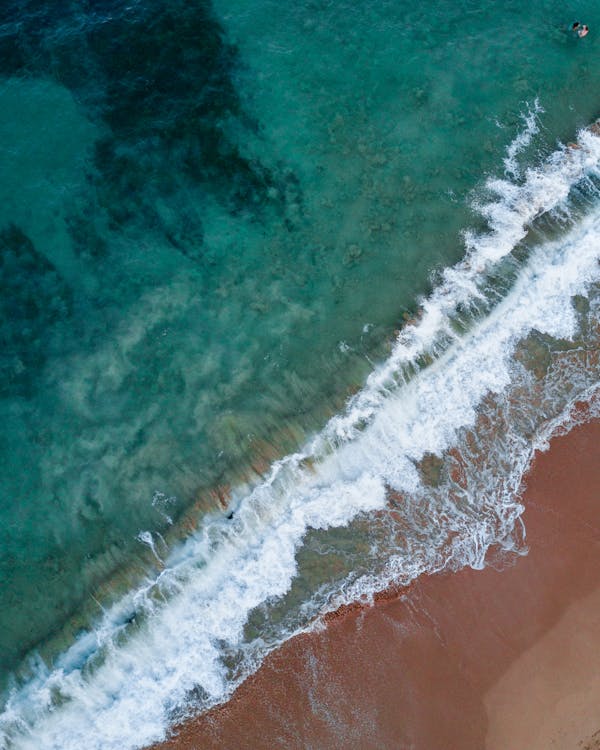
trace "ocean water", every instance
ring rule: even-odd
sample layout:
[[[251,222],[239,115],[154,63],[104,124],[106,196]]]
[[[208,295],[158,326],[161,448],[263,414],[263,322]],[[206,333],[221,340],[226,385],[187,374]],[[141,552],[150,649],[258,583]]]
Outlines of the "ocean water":
[[[290,8],[271,2],[104,2],[60,4],[8,1],[0,8],[0,270],[2,282],[0,560],[0,747],[135,748],[157,740],[181,717],[225,699],[271,648],[333,608],[441,568],[484,565],[485,556],[527,553],[518,489],[534,450],[575,418],[574,403],[595,400],[599,377],[600,137],[586,128],[596,118],[598,8],[593,4],[434,2],[426,11],[402,2],[309,2]],[[593,30],[581,41],[566,31],[575,14]]]

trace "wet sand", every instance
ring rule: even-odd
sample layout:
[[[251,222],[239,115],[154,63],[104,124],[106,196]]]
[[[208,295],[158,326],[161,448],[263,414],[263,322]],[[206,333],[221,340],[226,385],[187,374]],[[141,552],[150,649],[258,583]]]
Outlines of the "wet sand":
[[[240,687],[230,702],[178,728],[178,735],[160,746],[163,750],[271,750],[280,748],[325,750],[341,748],[391,750],[599,750],[600,741],[600,422],[593,422],[553,440],[550,450],[537,456],[526,483],[524,498],[529,555],[495,560],[483,571],[469,570],[424,577],[398,596],[380,601],[373,607],[353,610],[331,619],[325,631],[295,638],[270,656],[258,672]]]

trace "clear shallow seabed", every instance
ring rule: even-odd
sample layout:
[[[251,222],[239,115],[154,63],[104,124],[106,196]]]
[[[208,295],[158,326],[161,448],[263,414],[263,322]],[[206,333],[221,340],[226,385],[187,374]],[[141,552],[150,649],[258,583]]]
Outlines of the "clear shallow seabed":
[[[598,116],[597,7],[588,5],[432,3],[425,14],[404,3],[315,2],[288,9],[275,3],[75,3],[58,11],[36,2],[7,2],[0,11],[0,277],[2,282],[0,568],[0,665],[6,698],[0,724],[5,744],[28,747],[137,747],[158,738],[181,713],[222,700],[268,649],[330,607],[441,566],[481,565],[488,546],[524,551],[516,491],[533,451],[598,384],[597,281],[600,221],[597,187],[600,147],[594,134],[576,132]],[[593,29],[584,41],[564,31],[574,12]],[[234,487],[228,521],[215,488]],[[394,331],[420,308],[390,349]],[[167,548],[198,524],[198,530],[170,552]],[[582,149],[560,147],[578,138]]]

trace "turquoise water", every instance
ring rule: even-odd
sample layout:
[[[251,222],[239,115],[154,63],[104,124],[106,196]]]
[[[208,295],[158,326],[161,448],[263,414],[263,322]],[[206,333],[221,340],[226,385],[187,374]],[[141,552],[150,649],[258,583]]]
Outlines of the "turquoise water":
[[[4,3],[0,13],[0,275],[2,286],[0,552],[0,669],[4,677],[32,647],[56,634],[70,617],[73,633],[111,588],[133,582],[154,559],[140,532],[167,533],[185,510],[222,512],[210,488],[235,484],[321,427],[386,355],[392,335],[445,268],[463,256],[463,230],[484,223],[469,207],[488,174],[501,174],[507,149],[538,100],[542,133],[521,160],[540,158],[597,116],[599,10],[595,4],[435,2],[424,11],[404,2],[309,2],[290,7],[274,2],[160,2],[67,4],[61,9],[32,1]],[[585,40],[575,40],[564,31],[575,15],[593,29]]]

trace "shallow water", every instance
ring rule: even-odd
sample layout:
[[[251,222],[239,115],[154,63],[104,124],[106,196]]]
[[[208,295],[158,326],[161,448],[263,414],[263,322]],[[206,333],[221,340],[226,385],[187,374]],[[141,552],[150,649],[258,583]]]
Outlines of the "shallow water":
[[[220,506],[210,488],[236,486],[318,431],[387,354],[394,330],[469,247],[462,233],[503,219],[470,208],[494,193],[485,176],[509,174],[515,186],[526,181],[524,167],[536,165],[597,114],[593,97],[600,75],[593,63],[597,39],[574,40],[562,28],[571,20],[558,2],[483,7],[474,3],[435,3],[425,15],[405,3],[315,2],[289,8],[265,0],[253,4],[160,2],[80,4],[48,10],[43,3],[7,3],[0,12],[0,218],[2,305],[1,399],[3,472],[0,493],[0,666],[5,676],[31,647],[52,635],[72,616],[62,644],[98,609],[92,596],[109,601],[111,587],[123,589],[168,552],[161,537],[187,508],[189,520]],[[356,567],[361,530],[337,531],[337,546],[314,535],[299,555],[300,571],[281,613],[254,611],[247,628],[276,640],[281,619],[293,630],[306,614],[302,607],[322,584],[325,602],[349,571],[368,574],[380,569],[378,558]],[[564,217],[537,220],[528,242],[563,235],[596,200],[594,189],[569,176]],[[522,260],[497,270],[490,299],[504,296],[521,272]],[[455,329],[468,329],[491,305],[453,316]],[[577,8],[583,21],[600,28],[600,11],[592,3]],[[366,484],[365,507],[378,506],[380,489]],[[446,332],[418,365],[443,352]],[[393,476],[414,471],[400,460]],[[447,446],[431,443],[431,455]],[[237,490],[233,508],[245,494]]]
[[[491,221],[489,232],[471,236],[466,259],[444,273],[444,279],[424,303],[419,319],[402,330],[387,361],[371,373],[363,389],[300,451],[275,464],[262,482],[237,500],[232,519],[206,518],[200,528],[170,555],[158,573],[106,611],[93,630],[82,633],[50,670],[43,663],[31,664],[31,680],[12,692],[0,720],[7,746],[68,748],[91,742],[98,748],[140,747],[162,737],[172,721],[223,700],[270,649],[327,610],[371,595],[383,586],[408,583],[420,574],[465,566],[481,568],[490,549],[495,557],[525,553],[518,489],[533,454],[558,429],[565,429],[577,419],[574,403],[591,400],[593,413],[598,413],[600,346],[598,323],[600,137],[582,131],[579,149],[558,150],[545,164],[529,172],[521,187],[506,181],[497,201],[481,209]],[[555,240],[529,245],[526,231],[541,210],[547,222],[566,225]],[[495,276],[506,263],[513,269],[513,286],[499,303]],[[475,304],[481,312],[466,330],[452,330],[465,308]],[[433,362],[418,366],[425,352]]]

